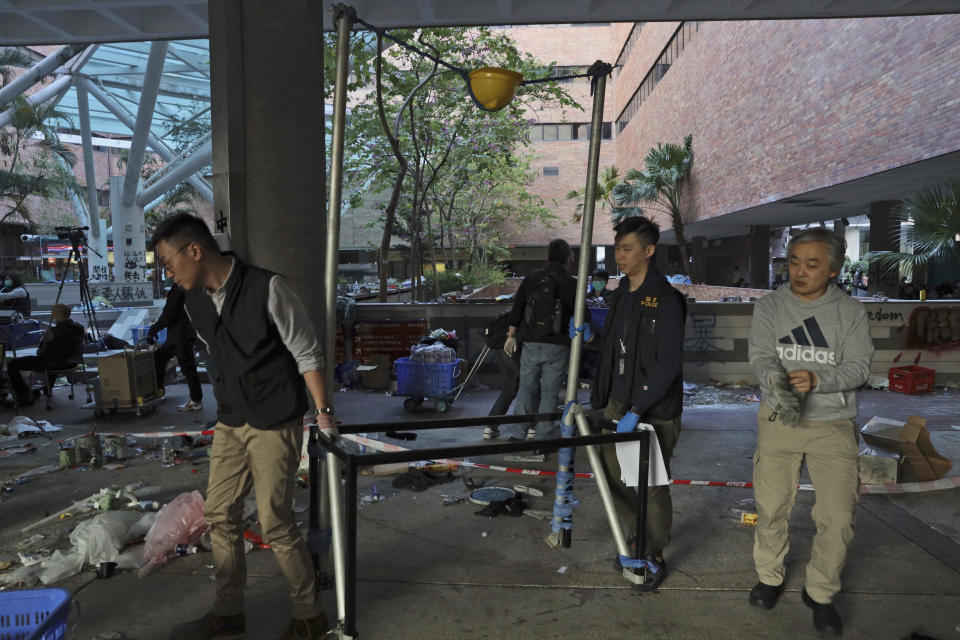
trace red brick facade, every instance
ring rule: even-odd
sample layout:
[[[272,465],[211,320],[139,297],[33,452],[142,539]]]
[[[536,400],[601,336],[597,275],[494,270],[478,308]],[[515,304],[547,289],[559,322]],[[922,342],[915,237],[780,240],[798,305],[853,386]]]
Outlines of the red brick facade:
[[[681,143],[685,134],[692,134],[696,160],[684,203],[688,221],[712,218],[960,150],[960,14],[922,17],[836,20],[704,22],[622,133],[603,143],[600,167],[615,164],[621,171],[640,166],[647,151],[658,142]],[[630,23],[590,27],[545,26],[510,29],[520,48],[559,65],[588,65],[598,58],[614,63],[632,27]],[[604,120],[614,122],[680,23],[644,23],[632,50],[608,85]],[[555,213],[568,222],[573,206],[563,197],[569,190],[585,186],[587,141],[535,143],[532,148],[541,156],[536,165],[559,167],[559,177],[539,177],[533,189],[548,201],[556,199]],[[579,226],[570,224],[556,229],[527,229],[520,244],[541,244],[557,236],[579,245]],[[586,110],[582,113],[567,113],[567,121],[589,121],[590,98],[586,81],[574,85],[574,94]],[[610,243],[608,219],[598,210],[595,244]],[[540,121],[559,122],[541,111]]]

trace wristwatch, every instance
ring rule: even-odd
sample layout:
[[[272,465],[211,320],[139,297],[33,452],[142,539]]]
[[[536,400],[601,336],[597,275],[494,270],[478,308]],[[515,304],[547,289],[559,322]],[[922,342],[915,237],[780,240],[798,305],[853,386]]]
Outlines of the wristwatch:
[[[334,409],[331,405],[326,407],[322,407],[317,409],[317,414],[322,414],[332,416],[334,415]]]

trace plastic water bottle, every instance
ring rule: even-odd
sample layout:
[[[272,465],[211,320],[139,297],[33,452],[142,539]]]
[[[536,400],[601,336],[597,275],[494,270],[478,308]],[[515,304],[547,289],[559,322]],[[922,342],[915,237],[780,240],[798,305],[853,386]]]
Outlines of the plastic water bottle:
[[[173,467],[175,463],[174,450],[171,438],[163,438],[161,446],[161,465],[166,468]]]

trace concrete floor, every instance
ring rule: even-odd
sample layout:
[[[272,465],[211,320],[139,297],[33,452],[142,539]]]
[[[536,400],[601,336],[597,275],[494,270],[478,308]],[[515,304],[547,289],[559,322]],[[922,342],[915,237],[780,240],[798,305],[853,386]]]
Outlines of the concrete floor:
[[[773,612],[756,609],[747,604],[747,591],[756,581],[751,554],[753,529],[740,523],[739,511],[754,511],[750,489],[689,486],[672,487],[675,511],[673,541],[666,554],[671,574],[657,593],[638,596],[612,567],[614,547],[593,481],[578,480],[572,549],[550,549],[543,541],[550,531],[548,522],[529,517],[488,519],[473,514],[481,507],[468,503],[443,507],[441,494],[468,495],[460,476],[506,486],[521,483],[540,488],[548,497],[530,499],[532,509],[551,509],[553,480],[462,468],[454,481],[417,493],[391,488],[389,477],[360,477],[360,493],[367,494],[375,481],[384,499],[361,507],[359,514],[359,629],[362,639],[449,637],[473,639],[530,638],[816,638],[799,594],[814,528],[809,516],[815,494],[801,491],[791,523],[793,545],[788,558],[787,592]],[[842,593],[836,600],[850,638],[907,638],[914,630],[941,640],[960,638],[960,489],[895,496],[863,496],[857,510],[857,534],[849,552]],[[143,580],[126,571],[99,581],[90,570],[63,582],[80,605],[70,637],[85,640],[115,632],[129,639],[166,638],[172,625],[206,612],[214,591],[209,554],[202,553],[174,560]],[[138,457],[120,471],[60,471],[18,486],[0,506],[0,556],[14,556],[20,528],[101,488],[140,480],[163,487],[161,501],[206,485],[207,463],[163,469],[155,458]],[[751,480],[756,403],[685,407],[682,433],[672,466],[676,479]],[[903,419],[911,412],[926,416],[935,447],[950,460],[960,461],[960,433],[950,427],[959,422],[960,392],[937,390],[933,395],[912,397],[875,390],[861,393],[861,424],[874,415]],[[278,637],[290,616],[285,584],[269,550],[248,554],[248,639]],[[210,402],[202,413],[180,414],[174,408],[187,397],[184,385],[174,385],[156,413],[142,418],[123,412],[96,420],[97,431],[135,433],[165,429],[198,429],[215,415]],[[337,417],[347,422],[381,422],[408,419],[400,398],[359,390],[336,395]],[[63,425],[65,437],[89,431],[95,419],[60,390],[54,411],[34,410],[30,414]],[[0,456],[0,479],[56,461],[56,445],[40,441],[34,454]],[[481,428],[423,431],[417,441],[393,443],[414,447],[481,441]],[[464,417],[486,414],[496,392],[480,390],[466,393],[445,416]],[[66,520],[42,529],[51,548],[63,548],[72,523]],[[332,592],[324,593],[329,616],[336,610]],[[586,455],[579,455],[577,467],[587,470]],[[307,490],[298,490],[298,502],[305,504]],[[502,458],[475,459],[501,465]],[[418,417],[442,417],[423,410]]]

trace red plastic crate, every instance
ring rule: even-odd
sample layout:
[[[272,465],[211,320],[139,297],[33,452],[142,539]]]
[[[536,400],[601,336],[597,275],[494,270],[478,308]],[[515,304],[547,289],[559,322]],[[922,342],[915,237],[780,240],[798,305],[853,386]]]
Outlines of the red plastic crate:
[[[891,391],[909,394],[929,393],[933,391],[934,381],[936,370],[914,365],[912,366],[893,367],[889,369],[889,387]]]

